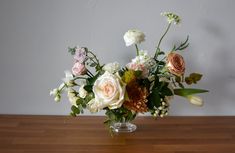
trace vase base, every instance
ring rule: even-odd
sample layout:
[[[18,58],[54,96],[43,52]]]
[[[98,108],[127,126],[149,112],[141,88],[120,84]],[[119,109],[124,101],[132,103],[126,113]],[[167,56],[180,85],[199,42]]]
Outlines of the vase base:
[[[120,133],[127,133],[134,132],[137,128],[137,126],[131,123],[123,123],[117,122],[119,123],[113,123],[110,127],[113,132]]]

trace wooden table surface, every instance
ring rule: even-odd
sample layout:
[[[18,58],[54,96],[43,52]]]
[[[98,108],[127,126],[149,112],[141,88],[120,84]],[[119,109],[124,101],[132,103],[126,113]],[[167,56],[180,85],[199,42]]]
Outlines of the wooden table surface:
[[[75,118],[63,116],[28,116],[6,115],[0,115],[0,153],[83,153],[141,153],[139,152],[146,153],[154,152],[161,153],[194,153],[198,152],[209,153],[235,153],[235,117],[169,117],[155,120],[151,117],[138,117],[134,122],[137,126],[137,130],[133,133],[119,134],[111,137],[109,133],[103,124],[104,117],[86,117],[84,116]]]

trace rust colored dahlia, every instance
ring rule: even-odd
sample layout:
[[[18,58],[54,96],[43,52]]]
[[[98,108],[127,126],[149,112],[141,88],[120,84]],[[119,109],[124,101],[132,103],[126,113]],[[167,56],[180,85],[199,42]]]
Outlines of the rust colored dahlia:
[[[148,111],[148,108],[146,103],[148,102],[147,98],[148,94],[148,91],[146,87],[142,87],[138,84],[136,80],[133,80],[127,84],[126,89],[126,90],[128,94],[129,100],[126,100],[124,103],[124,107],[132,111],[139,112],[143,113]]]

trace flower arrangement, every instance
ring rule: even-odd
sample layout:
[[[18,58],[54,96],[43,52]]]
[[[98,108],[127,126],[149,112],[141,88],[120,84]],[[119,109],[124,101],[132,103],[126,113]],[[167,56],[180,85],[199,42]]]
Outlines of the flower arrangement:
[[[188,76],[185,76],[185,64],[184,59],[180,54],[180,52],[188,47],[189,43],[188,44],[189,36],[185,41],[178,45],[174,45],[172,49],[167,53],[160,48],[161,42],[169,30],[172,24],[179,24],[181,20],[179,16],[173,13],[167,12],[161,14],[166,17],[168,22],[168,26],[157,44],[155,54],[152,56],[148,54],[146,50],[139,50],[139,46],[145,39],[145,34],[137,29],[133,29],[126,32],[124,36],[124,39],[126,46],[135,46],[137,56],[122,68],[119,63],[115,62],[106,64],[102,64],[94,53],[86,47],[79,47],[69,48],[68,50],[73,56],[75,62],[71,72],[69,71],[65,71],[65,77],[62,84],[57,88],[54,89],[49,93],[54,96],[54,100],[58,102],[61,98],[61,94],[66,91],[68,96],[68,98],[72,105],[71,110],[71,115],[76,116],[82,113],[84,109],[88,109],[92,113],[98,112],[102,110],[106,111],[107,120],[103,123],[110,125],[117,122],[127,122],[133,120],[138,113],[143,113],[150,112],[153,117],[163,117],[167,115],[169,110],[170,102],[175,95],[184,97],[188,99],[190,103],[198,106],[202,106],[203,102],[201,98],[194,95],[209,91],[201,89],[185,88],[186,85],[196,84],[202,77],[202,74],[196,73],[192,73]]]

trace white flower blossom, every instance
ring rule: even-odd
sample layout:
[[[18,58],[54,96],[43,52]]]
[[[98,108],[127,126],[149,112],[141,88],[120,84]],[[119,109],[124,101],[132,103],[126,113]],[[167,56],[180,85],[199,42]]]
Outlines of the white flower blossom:
[[[133,30],[128,30],[124,35],[124,37],[123,37],[126,44],[126,46],[130,46],[135,44],[139,44],[144,41],[145,41],[145,37],[144,33],[139,30],[135,29],[131,29]]]
[[[71,88],[68,88],[68,94],[67,94],[69,101],[71,104],[72,105],[76,106],[77,108],[77,104],[76,103],[79,98],[78,96],[77,98],[77,94],[75,90]]]
[[[84,84],[80,86],[82,87],[79,88],[79,95],[81,98],[85,98],[86,97],[88,93],[84,88],[85,85]]]
[[[180,24],[179,23],[181,22],[181,18],[177,15],[171,12],[165,12],[161,13],[162,16],[166,16],[167,18],[168,23]]]
[[[117,62],[112,62],[114,63],[109,63],[104,66],[103,69],[105,71],[107,71],[114,74],[115,73],[119,70],[120,70],[120,64]]]

